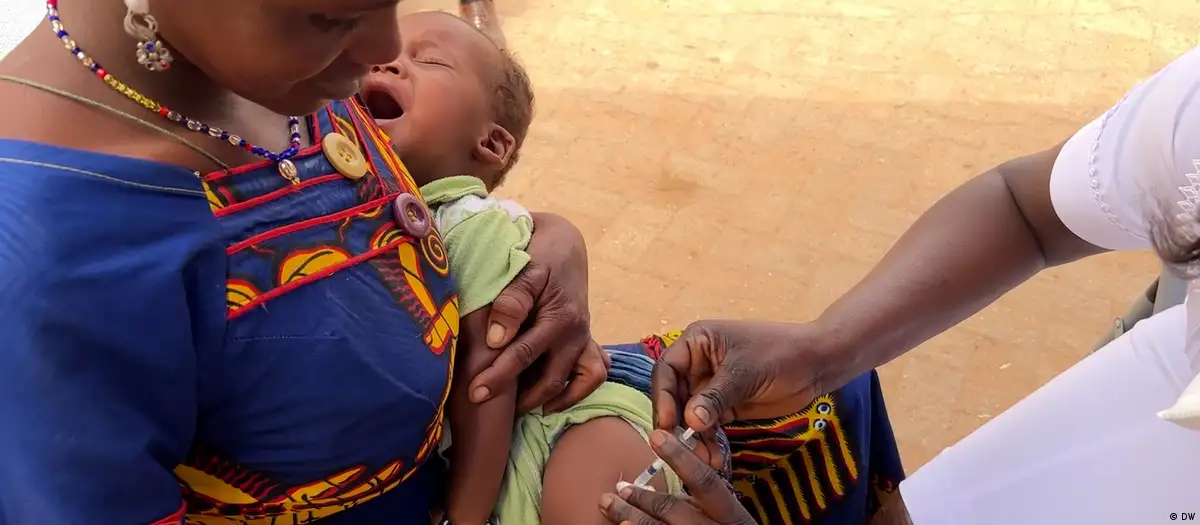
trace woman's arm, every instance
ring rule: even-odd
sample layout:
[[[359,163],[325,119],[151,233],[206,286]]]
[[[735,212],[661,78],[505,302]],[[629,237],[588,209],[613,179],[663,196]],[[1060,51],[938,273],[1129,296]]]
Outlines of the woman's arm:
[[[128,172],[126,162],[89,158],[90,168],[112,176],[81,176],[82,170],[51,166],[37,147],[0,152],[0,156],[28,154],[35,162],[0,162],[0,294],[0,489],[0,523],[176,524],[182,522],[183,508],[180,483],[173,471],[186,457],[196,432],[199,402],[198,345],[218,343],[225,324],[225,246],[211,241],[217,233],[210,209],[202,195],[155,191],[156,186],[134,186],[113,178]],[[170,182],[175,174],[166,171],[160,180]],[[74,152],[65,161],[80,160]]]
[[[66,267],[35,256],[38,250],[24,251],[38,244],[11,243],[13,230],[0,226],[0,332],[0,372],[0,522],[6,523],[127,523],[178,524],[183,514],[179,482],[172,472],[189,450],[197,419],[197,377],[189,310],[180,300],[181,279],[145,268],[122,269],[96,252],[88,252],[89,243],[79,243],[79,263],[93,266]],[[46,243],[47,239],[25,238],[27,242]],[[70,252],[76,247],[58,246]]]

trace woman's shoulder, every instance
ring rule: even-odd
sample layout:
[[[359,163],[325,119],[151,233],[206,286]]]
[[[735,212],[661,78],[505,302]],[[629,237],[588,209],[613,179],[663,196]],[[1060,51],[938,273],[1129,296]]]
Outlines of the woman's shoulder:
[[[205,199],[198,173],[170,164],[76,149],[36,142],[0,138],[0,171],[15,175],[0,178],[0,183],[8,190],[22,187],[51,189],[61,185],[83,186],[90,191],[105,191],[105,185],[115,185],[108,190],[117,191],[120,187],[141,189],[149,193],[170,194]],[[16,174],[38,175],[35,177],[21,177]]]
[[[34,272],[41,274],[52,268],[84,263],[83,253],[93,260],[109,258],[156,258],[166,264],[173,254],[197,254],[199,246],[210,243],[215,233],[214,222],[199,180],[191,171],[166,164],[24,141],[0,139],[0,266],[8,273]]]

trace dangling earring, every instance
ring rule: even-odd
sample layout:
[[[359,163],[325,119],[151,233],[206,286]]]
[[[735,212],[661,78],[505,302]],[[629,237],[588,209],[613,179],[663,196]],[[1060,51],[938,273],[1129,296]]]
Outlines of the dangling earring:
[[[150,71],[159,72],[169,69],[174,59],[171,53],[157,35],[158,28],[156,19],[148,13],[149,9],[149,0],[124,0],[128,10],[124,20],[124,27],[126,32],[137,40],[137,47],[136,52],[137,62]]]

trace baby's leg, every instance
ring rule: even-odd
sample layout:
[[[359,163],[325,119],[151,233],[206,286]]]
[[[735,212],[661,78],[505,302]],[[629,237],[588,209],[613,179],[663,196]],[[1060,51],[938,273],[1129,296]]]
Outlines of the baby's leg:
[[[613,492],[617,481],[631,481],[655,460],[655,456],[641,434],[629,422],[617,417],[603,417],[569,428],[556,443],[545,468],[541,506],[542,525],[610,525],[599,512],[597,505],[601,494]],[[666,491],[666,483],[661,473],[651,483],[657,491]]]

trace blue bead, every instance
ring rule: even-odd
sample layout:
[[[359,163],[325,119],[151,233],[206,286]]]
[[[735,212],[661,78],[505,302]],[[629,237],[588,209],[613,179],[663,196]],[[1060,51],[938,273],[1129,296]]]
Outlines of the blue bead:
[[[62,38],[67,36],[67,32],[65,30],[61,30],[56,33],[56,35],[60,38]]]
[[[153,51],[154,49],[154,44],[149,42],[145,44],[145,49],[148,51]]]
[[[93,64],[89,69],[94,72],[100,69],[100,65],[97,63],[93,62]]]
[[[49,18],[50,21],[55,22],[55,21],[59,21],[59,17],[56,15],[51,15]]]
[[[81,49],[80,48],[76,46],[71,49],[71,53],[76,54],[80,53],[81,51]]]
[[[223,131],[220,136],[220,139],[223,140],[227,140],[229,137],[229,133],[225,131]]]

